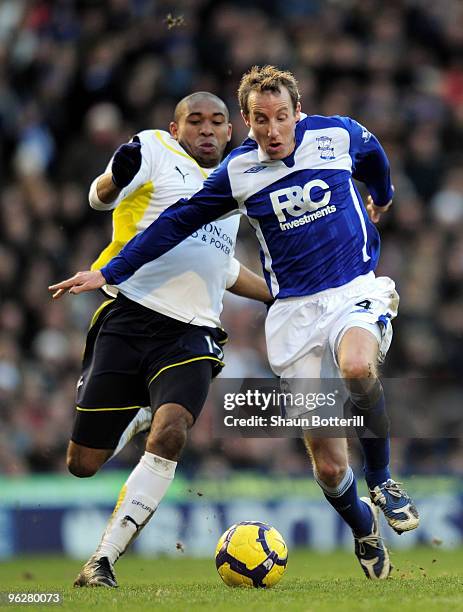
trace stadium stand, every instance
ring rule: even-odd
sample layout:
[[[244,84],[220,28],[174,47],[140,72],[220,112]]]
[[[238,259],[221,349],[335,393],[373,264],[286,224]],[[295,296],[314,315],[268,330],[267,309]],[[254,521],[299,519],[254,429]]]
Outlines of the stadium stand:
[[[235,146],[246,136],[234,95],[242,72],[254,63],[274,63],[291,69],[299,78],[306,113],[353,115],[379,137],[391,159],[396,195],[393,211],[382,225],[382,255],[379,273],[395,278],[402,300],[393,343],[384,376],[453,378],[463,377],[463,151],[463,7],[458,0],[435,3],[411,0],[393,2],[369,1],[267,0],[259,2],[112,0],[100,3],[59,0],[55,2],[4,0],[0,6],[0,470],[4,474],[65,471],[64,455],[73,417],[75,389],[85,331],[91,313],[101,301],[97,293],[51,302],[46,286],[88,266],[110,238],[110,218],[90,210],[86,196],[91,180],[103,170],[114,148],[141,128],[166,128],[176,101],[191,91],[208,89],[224,98],[232,110]],[[268,440],[215,440],[211,435],[211,405],[194,428],[181,470],[204,475],[223,475],[236,467],[297,474],[307,471],[302,444],[293,440],[273,440],[271,455]],[[227,377],[270,376],[263,337],[264,309],[230,296],[225,301],[223,323],[232,338],[226,350]],[[452,424],[455,439],[414,441],[396,440],[397,472],[462,474],[463,470],[463,424]],[[237,257],[257,271],[259,267],[257,248],[251,229],[243,222]],[[132,447],[113,466],[130,466],[139,451]]]

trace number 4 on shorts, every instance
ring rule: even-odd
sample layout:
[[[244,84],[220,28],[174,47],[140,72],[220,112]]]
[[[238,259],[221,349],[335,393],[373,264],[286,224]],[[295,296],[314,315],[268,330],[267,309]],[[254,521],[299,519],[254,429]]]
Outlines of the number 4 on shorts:
[[[366,310],[369,310],[371,306],[371,301],[367,299],[366,299],[362,301],[355,304],[355,305],[360,307]]]

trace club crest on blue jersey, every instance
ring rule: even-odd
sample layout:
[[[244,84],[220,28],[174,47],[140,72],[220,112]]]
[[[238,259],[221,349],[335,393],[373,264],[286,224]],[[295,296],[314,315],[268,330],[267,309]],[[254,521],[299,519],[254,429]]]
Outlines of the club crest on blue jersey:
[[[317,144],[318,142],[318,147],[317,147],[320,152],[320,158],[324,160],[330,160],[335,159],[334,151],[334,147],[332,145],[332,138],[326,136],[316,137]]]
[[[372,134],[363,126],[359,126],[362,128],[362,132],[361,136],[364,142],[364,143],[368,143],[371,138]]]

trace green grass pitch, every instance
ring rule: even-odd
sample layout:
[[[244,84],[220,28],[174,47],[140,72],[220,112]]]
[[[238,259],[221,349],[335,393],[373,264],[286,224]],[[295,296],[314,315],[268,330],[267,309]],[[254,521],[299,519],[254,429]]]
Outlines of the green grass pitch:
[[[437,548],[424,548],[391,553],[394,570],[389,581],[373,582],[365,579],[354,556],[345,551],[325,554],[299,550],[290,552],[287,572],[277,587],[269,590],[245,589],[232,589],[225,586],[216,572],[213,560],[199,560],[188,558],[180,552],[178,558],[145,559],[133,556],[122,558],[116,567],[120,589],[75,589],[70,586],[80,567],[79,561],[56,557],[27,557],[0,562],[0,591],[31,592],[61,592],[64,604],[51,606],[43,604],[39,606],[1,605],[2,609],[20,609],[91,610],[101,612],[108,610],[130,611],[151,610],[170,612],[229,611],[263,612],[358,611],[363,610],[413,612],[418,611],[463,610],[463,549],[448,551]]]

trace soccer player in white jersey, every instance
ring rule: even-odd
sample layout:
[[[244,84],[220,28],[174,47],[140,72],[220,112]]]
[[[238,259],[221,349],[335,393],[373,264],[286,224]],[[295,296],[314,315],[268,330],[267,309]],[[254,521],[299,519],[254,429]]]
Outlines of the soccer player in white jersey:
[[[371,497],[358,498],[355,477],[349,465],[346,439],[317,437],[311,429],[303,432],[316,478],[326,498],[353,531],[356,554],[367,579],[386,579],[392,571],[388,552],[379,534],[378,510],[382,510],[390,526],[399,533],[418,527],[418,513],[408,494],[391,477],[389,466],[389,426],[378,368],[391,343],[391,320],[397,315],[398,297],[392,279],[374,277],[379,254],[379,235],[374,225],[391,205],[393,193],[387,157],[377,139],[365,128],[349,117],[302,116],[297,82],[291,73],[267,66],[255,67],[243,76],[238,93],[243,118],[253,135],[230,154],[193,197],[170,206],[153,225],[129,243],[101,272],[86,272],[76,276],[65,285],[74,292],[99,287],[107,282],[119,283],[130,277],[138,268],[169,250],[202,224],[237,211],[247,216],[260,242],[264,274],[275,301],[266,320],[266,334],[269,359],[274,372],[285,379],[332,378],[341,375],[348,390],[353,411],[364,416],[367,427],[375,432],[375,437],[360,437],[364,458],[364,473]],[[352,178],[365,182],[370,194],[365,208]]]
[[[211,380],[223,367],[222,346],[228,337],[219,324],[225,287],[236,294],[263,301],[272,300],[265,281],[244,267],[233,257],[239,219],[235,217],[205,225],[161,259],[147,264],[123,284],[105,289],[117,297],[103,304],[94,315],[87,339],[81,377],[78,383],[76,417],[67,457],[68,469],[78,477],[90,477],[137,432],[150,429],[144,454],[122,489],[115,511],[96,552],[82,569],[75,586],[117,586],[113,565],[153,514],[172,481],[188,432],[203,407]],[[220,161],[231,134],[228,110],[222,100],[207,92],[199,92],[186,97],[177,105],[169,133],[161,130],[142,131],[116,151],[105,173],[93,181],[89,197],[92,207],[101,210],[113,210],[113,239],[92,267],[97,270],[115,256],[126,242],[156,219],[171,202],[194,194]],[[57,290],[56,298],[64,292]]]

